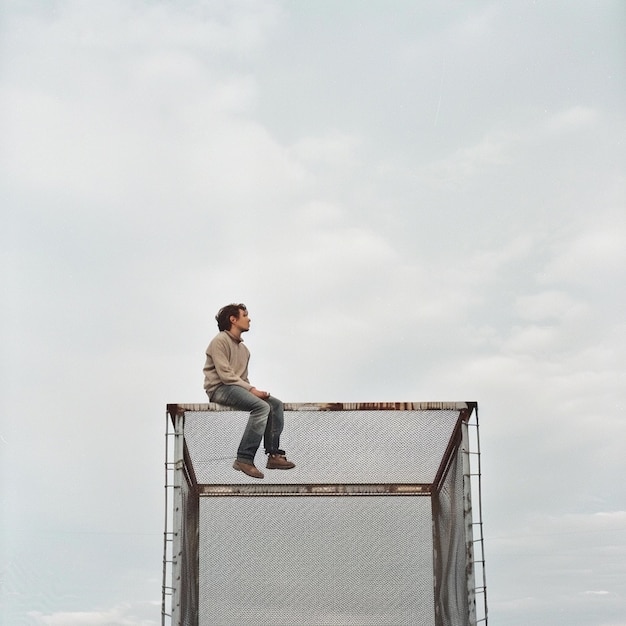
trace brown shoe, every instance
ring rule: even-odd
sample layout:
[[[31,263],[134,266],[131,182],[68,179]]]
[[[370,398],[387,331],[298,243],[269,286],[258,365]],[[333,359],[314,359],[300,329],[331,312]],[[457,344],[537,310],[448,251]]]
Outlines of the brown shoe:
[[[263,479],[264,475],[261,471],[257,469],[255,465],[253,464],[244,463],[236,459],[233,464],[233,468],[246,474],[254,478]]]
[[[295,467],[294,463],[286,459],[285,455],[281,454],[270,454],[266,465],[267,469],[291,469]]]

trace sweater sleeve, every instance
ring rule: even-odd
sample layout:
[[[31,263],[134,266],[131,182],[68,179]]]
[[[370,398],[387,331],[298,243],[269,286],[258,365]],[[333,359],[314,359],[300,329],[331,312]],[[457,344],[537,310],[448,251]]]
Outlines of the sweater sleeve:
[[[249,382],[247,378],[247,370],[249,355],[247,348],[240,344],[236,346],[232,345],[230,339],[222,335],[217,337],[209,346],[207,350],[207,354],[212,362],[215,373],[223,384],[230,385],[237,385],[249,390],[253,387]]]

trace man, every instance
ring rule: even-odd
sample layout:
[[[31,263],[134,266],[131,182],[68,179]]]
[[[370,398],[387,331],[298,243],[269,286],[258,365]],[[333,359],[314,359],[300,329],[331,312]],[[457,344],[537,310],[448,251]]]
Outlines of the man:
[[[284,451],[280,449],[279,442],[284,424],[283,403],[268,392],[260,390],[251,385],[248,379],[248,365],[250,354],[241,337],[243,333],[249,331],[251,321],[245,304],[230,304],[223,307],[216,316],[219,332],[206,349],[206,360],[204,368],[204,387],[211,401],[245,411],[249,411],[250,415],[239,446],[233,468],[255,478],[263,479],[264,475],[254,464],[254,458],[263,438],[268,459],[266,467],[270,469],[291,469],[296,465],[286,459]]]

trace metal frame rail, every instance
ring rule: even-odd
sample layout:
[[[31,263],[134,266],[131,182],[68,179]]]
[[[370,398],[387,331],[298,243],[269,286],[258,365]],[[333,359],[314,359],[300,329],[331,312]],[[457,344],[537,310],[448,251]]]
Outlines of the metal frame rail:
[[[183,548],[181,534],[177,529],[182,529],[184,501],[183,490],[184,483],[198,486],[194,476],[189,474],[190,469],[184,439],[184,413],[172,416],[166,411],[165,466],[165,525],[163,545],[163,571],[161,621],[162,626],[171,625],[179,622],[182,601],[179,582],[182,576],[183,558]]]
[[[474,596],[478,610],[479,598],[481,599],[480,608],[475,616],[475,623],[487,626],[488,622],[487,596],[485,562],[483,522],[482,516],[481,459],[479,429],[478,406],[474,407],[474,422],[469,420],[463,425],[464,435],[464,480],[470,492],[472,506],[474,510],[470,512],[469,518],[471,522],[468,535],[468,540],[472,544],[467,548],[471,550],[473,567],[473,586]]]
[[[471,624],[488,626],[482,505],[480,443],[478,424],[478,408],[476,403],[463,403],[466,407],[460,412],[459,421],[449,444],[450,450],[456,437],[460,437],[462,454],[466,551],[473,568],[467,582],[468,597],[473,597],[474,603],[469,607]],[[184,440],[184,410],[218,409],[217,405],[168,405],[166,414],[165,455],[165,526],[163,544],[163,564],[161,626],[172,626],[180,602],[173,578],[180,575],[182,549],[176,528],[182,527],[181,494],[183,475],[187,461]],[[437,476],[432,484],[381,483],[369,484],[245,484],[197,484],[193,475],[188,476],[198,497],[261,496],[365,496],[369,495],[408,496],[430,496],[448,471],[449,455],[447,451]],[[348,405],[325,405],[285,404],[285,410],[348,410]],[[416,408],[406,403],[381,403],[375,407],[398,410]],[[418,408],[443,408],[444,403],[425,403]]]
[[[172,440],[176,438],[175,426],[166,412],[165,449],[165,461],[164,465],[165,477],[165,499],[163,549],[163,571],[162,588],[161,625],[171,624],[174,589],[172,585],[174,562],[174,546],[173,511],[172,503],[175,499],[175,481],[176,465],[174,452],[175,446]]]

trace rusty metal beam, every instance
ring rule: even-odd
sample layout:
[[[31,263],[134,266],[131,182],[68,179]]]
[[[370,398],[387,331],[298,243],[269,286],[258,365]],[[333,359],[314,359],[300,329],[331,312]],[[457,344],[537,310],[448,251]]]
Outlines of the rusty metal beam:
[[[206,484],[198,485],[196,493],[201,497],[215,497],[252,496],[256,497],[263,496],[269,497],[304,496],[430,496],[432,488],[431,484],[415,483],[378,483],[368,484],[354,483],[348,484],[316,483],[314,484]]]
[[[449,441],[436,475],[433,481],[434,490],[438,490],[445,479],[447,473],[453,456],[459,445],[461,440],[461,424],[464,423],[463,415],[460,414]]]
[[[351,402],[286,403],[283,408],[287,411],[385,411],[393,410],[402,411],[456,410],[462,413],[463,418],[466,422],[477,404],[476,402]],[[191,403],[168,404],[167,409],[172,419],[178,412],[192,411],[196,412],[217,411],[232,411],[236,409],[210,402],[208,403]]]

